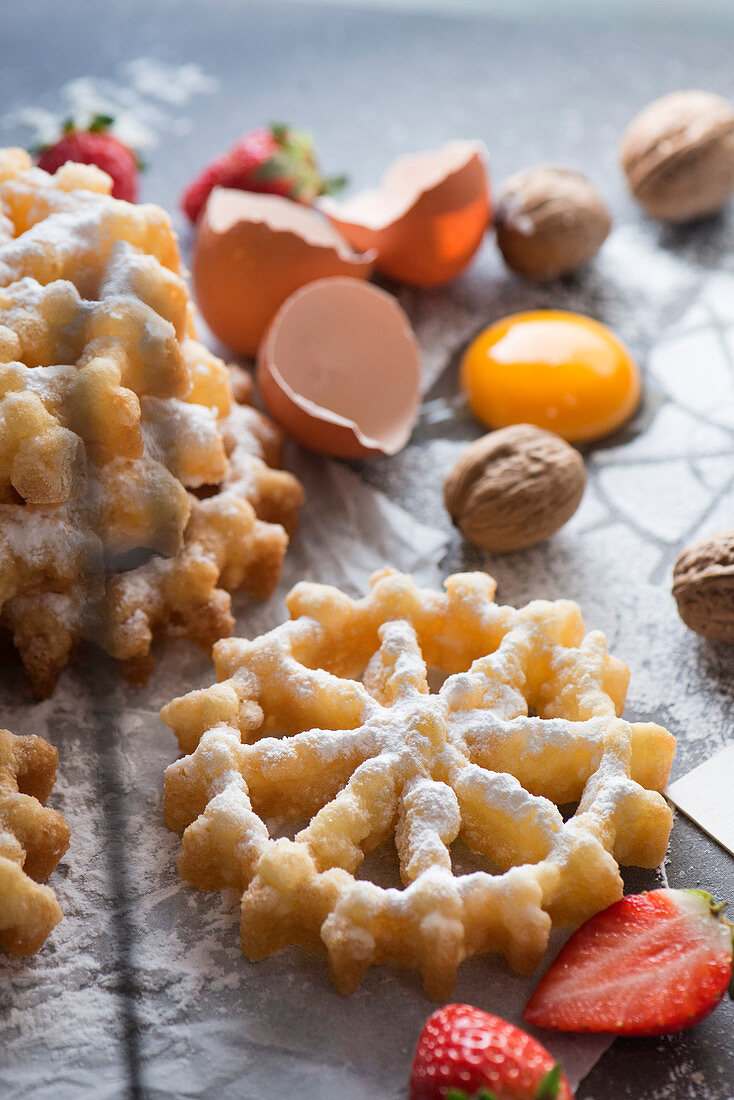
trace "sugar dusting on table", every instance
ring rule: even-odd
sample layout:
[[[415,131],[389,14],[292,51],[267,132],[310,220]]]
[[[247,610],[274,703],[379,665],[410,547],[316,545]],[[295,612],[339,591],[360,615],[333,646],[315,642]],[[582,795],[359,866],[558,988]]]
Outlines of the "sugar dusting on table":
[[[157,145],[162,132],[181,134],[188,132],[190,125],[185,109],[194,97],[215,93],[219,82],[194,62],[177,65],[167,64],[151,57],[141,57],[122,65],[115,78],[82,76],[65,84],[54,98],[54,107],[26,106],[6,112],[0,119],[0,130],[21,127],[28,131],[28,144],[46,144],[56,140],[65,121],[71,119],[80,127],[88,125],[95,115],[108,115],[114,119],[114,130],[117,136],[136,150],[149,150]]]
[[[41,732],[59,746],[61,761],[53,805],[64,813],[72,829],[71,849],[52,880],[67,914],[46,948],[32,961],[1,962],[0,1010],[6,1023],[3,1071],[19,1095],[55,1098],[60,1083],[78,1095],[117,1096],[127,1071],[120,1056],[133,1024],[147,1090],[179,1091],[184,1061],[190,1094],[234,1084],[246,1071],[251,1092],[266,1094],[299,1076],[303,1096],[401,1097],[413,1039],[432,1007],[409,977],[382,970],[368,976],[357,994],[345,1002],[330,986],[323,960],[294,950],[254,965],[239,953],[237,894],[203,895],[179,882],[174,863],[180,840],[164,828],[161,813],[162,770],[176,756],[172,738],[157,719],[157,708],[178,693],[211,682],[212,664],[189,645],[165,646],[148,690],[131,690],[104,667],[92,694],[83,667],[65,672],[52,701],[28,706],[7,693],[1,721],[17,732]],[[553,289],[554,304],[588,312],[590,299],[641,357],[649,392],[659,396],[642,425],[587,456],[590,486],[576,516],[549,544],[507,558],[480,554],[451,537],[440,499],[440,481],[463,443],[437,436],[462,420],[462,402],[454,396],[434,398],[425,408],[413,446],[389,462],[360,472],[294,451],[288,461],[306,483],[311,505],[286,560],[283,581],[275,598],[264,606],[238,599],[238,633],[253,635],[282,620],[284,592],[301,577],[341,585],[353,594],[364,589],[370,572],[388,561],[429,584],[456,568],[485,568],[499,579],[499,600],[520,604],[537,597],[578,599],[588,624],[606,631],[611,650],[631,666],[628,717],[661,721],[681,739],[674,774],[680,774],[727,742],[732,704],[730,666],[681,624],[669,593],[671,564],[681,544],[731,521],[734,510],[732,368],[734,276],[723,269],[708,273],[664,252],[638,228],[623,225],[613,233],[586,279]],[[195,65],[171,66],[140,58],[109,80],[83,78],[62,89],[60,110],[14,112],[1,121],[8,128],[24,123],[41,139],[73,111],[117,114],[120,134],[141,148],[155,143],[160,132],[185,132],[190,98],[215,91],[215,82]],[[440,293],[400,292],[423,344],[428,390],[476,328],[504,312],[546,304],[544,294],[498,274],[497,264],[482,257],[473,276]],[[477,959],[461,970],[455,997],[519,1019],[533,981],[516,978],[494,959]],[[580,1037],[563,1039],[558,1050],[574,1083],[593,1065],[608,1041]],[[385,1054],[382,1084],[374,1080],[375,1066],[354,1050],[353,1036],[362,1033]],[[116,990],[123,980],[131,983],[132,1022],[124,1016]],[[124,927],[129,970],[121,976],[114,950]],[[672,476],[679,491],[673,508],[663,506]],[[686,1068],[671,1070],[671,1098]],[[388,488],[392,500],[365,483],[367,478]],[[464,434],[480,434],[479,426],[465,420]]]

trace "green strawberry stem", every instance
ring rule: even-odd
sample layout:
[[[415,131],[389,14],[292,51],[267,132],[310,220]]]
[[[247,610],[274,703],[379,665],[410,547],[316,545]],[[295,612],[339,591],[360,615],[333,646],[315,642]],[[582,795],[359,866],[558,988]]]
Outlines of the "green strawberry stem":
[[[256,170],[255,177],[264,181],[295,177],[291,196],[297,199],[305,195],[333,195],[341,191],[348,184],[348,176],[342,175],[326,178],[320,176],[314,155],[313,138],[309,132],[291,129],[287,124],[280,122],[272,122],[269,128],[274,140],[279,148],[279,152],[272,156]]]
[[[536,1095],[537,1100],[556,1100],[560,1090],[561,1080],[561,1068],[559,1063],[556,1063],[548,1072],[541,1081],[538,1091]]]
[[[703,898],[708,904],[711,912],[713,916],[718,917],[727,909],[729,903],[725,901],[720,903],[716,902],[710,893],[701,889],[689,888],[681,892],[692,894]]]
[[[451,1089],[446,1095],[446,1100],[498,1100],[494,1093],[487,1089],[483,1089],[472,1098],[465,1091],[458,1089]]]
[[[82,129],[86,132],[99,133],[107,131],[113,124],[115,120],[113,116],[100,113],[96,113],[91,119],[88,125]],[[62,135],[68,135],[78,131],[79,128],[74,118],[67,118],[62,125]]]
[[[729,903],[725,902],[717,903],[709,892],[698,889],[690,888],[682,892],[696,895],[705,899],[709,906],[711,914],[730,927],[732,934],[732,954],[734,959],[734,924],[721,916],[727,908]],[[734,967],[732,971],[732,977],[728,989],[728,995],[731,1000],[734,1000]]]
[[[280,122],[272,122],[269,127],[273,137],[278,144],[282,144],[287,141],[290,133],[290,128],[287,124]]]
[[[103,132],[109,129],[114,124],[114,117],[106,114],[95,114],[91,120],[87,129],[91,132]]]
[[[106,132],[114,123],[114,116],[102,114],[95,114],[83,132],[101,133]],[[61,124],[61,136],[67,136],[77,132],[79,128],[74,118],[68,118]],[[50,143],[39,143],[30,147],[29,152],[35,157],[40,157],[57,143],[55,141]]]
[[[562,1070],[560,1064],[556,1063],[545,1075],[541,1081],[535,1096],[535,1100],[556,1100],[560,1090]],[[451,1088],[446,1094],[446,1100],[497,1100],[496,1096],[491,1090],[483,1088],[471,1098],[463,1089]]]
[[[264,181],[272,180],[287,177],[293,169],[293,165],[285,153],[279,153],[272,156],[261,164],[254,172],[255,178]]]
[[[323,180],[321,194],[332,195],[341,192],[347,185],[349,178],[347,175],[340,175],[338,176],[330,177]]]

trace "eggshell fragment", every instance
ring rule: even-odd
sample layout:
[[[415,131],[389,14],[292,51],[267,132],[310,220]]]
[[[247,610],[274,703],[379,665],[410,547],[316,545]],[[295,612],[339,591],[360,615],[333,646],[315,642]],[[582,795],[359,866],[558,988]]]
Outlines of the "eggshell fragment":
[[[312,209],[278,196],[251,193],[236,189],[214,188],[199,225],[192,261],[194,286],[197,302],[207,324],[218,339],[240,354],[254,355],[267,326],[281,305],[291,293],[305,284],[324,277],[343,275],[367,279],[372,269],[372,256],[356,255],[328,221]]]
[[[378,189],[364,192],[342,202],[327,198],[320,200],[319,206],[350,244],[358,251],[377,250],[377,268],[390,279],[417,286],[429,287],[449,282],[465,268],[477,250],[491,218],[491,211],[486,164],[487,150],[483,143],[476,141],[453,141],[438,150],[399,158],[385,174]]]
[[[374,286],[349,278],[332,278],[315,282],[295,292],[279,310],[258,352],[258,380],[263,398],[272,416],[301,443],[318,452],[344,458],[394,454],[407,444],[419,406],[421,369],[419,348],[406,314],[392,296]]]

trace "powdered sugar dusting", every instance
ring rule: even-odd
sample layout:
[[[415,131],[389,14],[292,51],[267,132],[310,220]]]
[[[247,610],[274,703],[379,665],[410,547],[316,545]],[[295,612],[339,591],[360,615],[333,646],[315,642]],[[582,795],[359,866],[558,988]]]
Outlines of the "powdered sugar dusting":
[[[87,126],[95,115],[108,115],[114,118],[114,131],[121,140],[135,149],[145,150],[157,146],[161,132],[185,133],[188,129],[188,119],[182,111],[195,96],[213,94],[218,88],[218,80],[206,74],[198,64],[191,62],[180,65],[171,65],[149,57],[142,57],[120,66],[117,78],[81,76],[65,84],[54,98],[54,107],[26,106],[6,113],[0,120],[0,129],[23,127],[29,132],[29,143],[46,144],[57,139],[62,124],[70,118],[80,127]]]
[[[151,58],[139,58],[125,65],[123,71],[128,77],[132,86],[138,94],[160,100],[173,106],[186,106],[194,96],[201,94],[212,94],[217,91],[219,84],[215,78],[204,73],[198,64],[190,62],[179,66],[169,65]]]
[[[147,1086],[169,1092],[179,1087],[181,1058],[186,1056],[189,1090],[234,1086],[245,1061],[263,1088],[287,1087],[295,1064],[314,1095],[398,1096],[413,1039],[430,1006],[407,979],[375,971],[348,1003],[330,987],[322,962],[295,950],[252,965],[238,951],[236,893],[206,896],[179,883],[174,866],[179,839],[164,828],[161,810],[161,774],[175,755],[171,736],[158,723],[156,708],[185,690],[211,682],[211,664],[189,645],[167,645],[148,691],[135,693],[107,671],[101,686],[104,696],[94,715],[79,714],[79,673],[65,673],[53,704],[7,711],[2,720],[11,727],[45,732],[60,745],[62,759],[58,806],[71,819],[72,847],[54,881],[69,916],[59,927],[51,947],[77,975],[76,992],[57,990],[63,1012],[103,1021],[88,1028],[89,1053],[78,1073],[79,1089],[92,1079],[109,1034],[120,1036],[124,1027],[114,1001],[95,990],[101,964],[93,946],[94,966],[82,968],[90,927],[106,926],[119,905],[106,882],[89,900],[89,866],[104,869],[99,825],[85,824],[98,795],[83,778],[84,758],[94,758],[99,723],[109,728],[125,807],[122,846],[130,855],[125,886],[132,932],[139,1053]],[[238,599],[238,632],[250,637],[282,621],[284,591],[302,577],[338,584],[354,595],[365,590],[369,573],[389,561],[433,585],[449,569],[485,567],[499,579],[499,598],[518,605],[538,596],[578,598],[588,623],[606,630],[611,651],[626,659],[632,670],[627,714],[668,724],[680,738],[678,771],[727,737],[729,697],[726,680],[701,674],[704,646],[681,625],[669,593],[669,569],[677,548],[734,503],[725,460],[732,433],[725,426],[710,427],[669,395],[643,430],[589,456],[590,487],[576,516],[550,543],[521,554],[500,557],[480,554],[450,536],[437,487],[462,444],[432,434],[471,427],[455,398],[433,400],[412,447],[383,467],[389,486],[402,485],[402,507],[369,488],[358,474],[344,465],[292,452],[288,460],[308,489],[302,527],[286,559],[283,583],[275,599],[265,606]],[[461,972],[455,996],[518,1020],[533,982],[509,977],[499,963],[479,959]],[[13,1032],[14,1074],[42,1040],[64,1048],[49,1008],[35,1030]],[[52,956],[43,954],[32,964],[10,964],[18,1023],[26,1016],[34,972],[47,973]],[[568,1039],[561,1055],[573,1081],[579,1079],[595,1061],[607,1040]],[[446,314],[443,347],[458,346],[480,314],[468,309]],[[352,1044],[356,1027],[387,1052],[384,1067],[362,1064]],[[58,709],[73,716],[82,738],[78,757],[58,735]],[[672,473],[682,488],[683,510],[661,508]],[[656,348],[679,339],[672,310],[671,321],[649,337]],[[312,1018],[302,1010],[304,988],[319,1010]],[[54,1096],[54,1082],[36,1082],[37,1097]],[[71,888],[61,876],[65,867],[79,877]],[[390,879],[390,857],[383,856],[380,871]],[[635,479],[635,492],[625,493],[625,474]],[[667,308],[661,289],[657,305],[663,317]],[[395,1019],[404,1037],[396,1046]],[[437,567],[448,546],[449,562]]]
[[[308,488],[302,528],[287,556],[283,585],[265,606],[237,598],[238,632],[250,637],[281,622],[285,590],[304,577],[364,592],[368,573],[388,561],[434,584],[441,572],[485,567],[499,579],[499,599],[518,605],[537,597],[575,597],[591,626],[604,628],[611,647],[632,669],[626,716],[664,723],[680,738],[674,774],[679,775],[730,741],[734,670],[730,654],[695,637],[681,624],[669,591],[672,562],[682,545],[719,526],[731,526],[734,505],[732,371],[734,276],[724,268],[708,272],[665,251],[640,227],[620,226],[582,279],[539,291],[504,277],[486,248],[473,273],[444,292],[400,292],[425,346],[429,384],[446,379],[445,392],[427,404],[412,445],[394,459],[356,469],[291,452],[288,460]],[[31,961],[1,962],[0,1005],[4,1020],[3,1075],[19,1095],[56,1100],[60,1085],[75,1095],[119,1096],[130,1073],[125,1054],[130,1032],[136,1033],[144,1083],[150,1094],[242,1093],[287,1094],[296,1078],[303,1096],[373,1100],[402,1097],[413,1041],[431,1006],[411,979],[376,970],[348,1002],[333,991],[321,962],[296,949],[254,965],[239,953],[237,894],[203,895],[179,882],[174,864],[180,840],[162,824],[162,771],[175,755],[173,739],[157,720],[157,709],[175,695],[212,681],[212,663],[186,643],[167,644],[148,690],[132,690],[106,665],[85,664],[64,674],[53,700],[39,705],[20,699],[17,677],[8,678],[1,722],[18,732],[42,732],[61,750],[60,776],[50,804],[64,813],[72,828],[71,849],[52,878],[67,915],[42,953]],[[646,380],[646,405],[633,427],[586,455],[590,482],[582,506],[567,526],[546,545],[504,557],[477,552],[452,534],[440,497],[440,482],[466,439],[481,433],[456,396],[450,367],[465,340],[495,317],[510,310],[552,304],[593,313],[612,325],[640,357]],[[164,127],[187,123],[145,67],[104,85],[83,83],[69,95],[88,109],[114,100],[152,142]],[[491,960],[480,960],[463,971],[454,996],[519,1020],[530,986]],[[695,876],[709,874],[677,844],[674,829],[671,861],[645,884],[699,885]],[[565,1040],[563,1059],[575,1082],[595,1061],[606,1042],[582,1036]],[[652,1098],[710,1095],[683,1060]],[[672,1067],[676,1046],[651,1040],[650,1057]],[[120,943],[128,953],[129,997],[121,997]],[[61,111],[26,117],[57,126]],[[731,1007],[723,1004],[711,1020],[731,1021]],[[669,485],[681,479],[680,511]],[[133,1024],[122,1015],[122,1003],[133,1005]],[[393,871],[388,855],[379,857],[386,877]],[[364,1050],[355,1048],[354,1035],[369,1037]]]

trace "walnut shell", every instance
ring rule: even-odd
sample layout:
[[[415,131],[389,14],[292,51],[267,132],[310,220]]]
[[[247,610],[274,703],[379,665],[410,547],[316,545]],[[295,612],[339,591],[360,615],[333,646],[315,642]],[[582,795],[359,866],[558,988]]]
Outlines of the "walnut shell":
[[[586,479],[584,464],[580,454],[557,435],[528,424],[518,424],[489,433],[468,446],[447,476],[444,485],[445,505],[454,523],[468,541],[485,549],[504,552],[530,547],[546,539],[558,530],[575,512],[583,495]]]
[[[702,91],[678,91],[651,102],[630,124],[624,133],[620,147],[620,157],[631,191],[643,207],[654,217],[667,222],[682,223],[713,214],[725,204],[734,190],[734,108],[725,98]]]
[[[701,540],[685,550],[679,555],[674,568],[672,591],[677,603],[679,614],[688,627],[697,633],[713,641],[734,644],[734,530],[716,533]]]
[[[518,173],[508,180],[500,196],[495,219],[497,242],[507,265],[527,279],[544,280],[571,273],[592,259],[609,233],[611,220],[608,210],[591,183],[581,174],[570,169],[554,165],[540,165]]]

